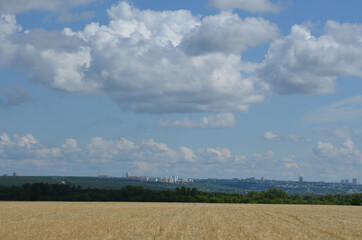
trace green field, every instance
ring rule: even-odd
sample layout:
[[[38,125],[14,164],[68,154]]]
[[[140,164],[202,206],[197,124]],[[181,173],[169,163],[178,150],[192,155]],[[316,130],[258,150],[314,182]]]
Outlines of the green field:
[[[208,192],[241,193],[245,193],[249,191],[266,191],[273,188],[283,190],[289,194],[312,195],[341,194],[362,193],[362,185],[342,184],[336,183],[314,182],[279,181],[273,180],[266,180],[264,184],[259,180],[250,180],[246,179],[242,180],[236,179],[199,179],[194,182],[182,183],[174,183],[146,182],[130,181],[123,178],[109,177],[110,178],[69,176],[17,176],[0,176],[0,186],[21,186],[27,183],[47,183],[52,184],[61,183],[65,183],[71,186],[80,186],[83,188],[88,188],[109,189],[113,190],[120,189],[128,185],[135,186],[142,186],[143,188],[155,190],[172,190],[176,188],[184,186],[190,188],[197,188],[199,191]]]
[[[140,186],[151,189],[156,190],[162,190],[173,189],[179,186],[175,184],[159,183],[149,183],[132,181],[128,181],[124,179],[120,178],[109,178],[87,177],[74,177],[52,176],[45,176],[41,177],[37,176],[19,176],[15,177],[9,176],[0,176],[0,186],[21,186],[28,183],[42,183],[57,184],[65,183],[72,186],[80,186],[83,188],[113,189],[120,189],[128,185],[136,186]]]

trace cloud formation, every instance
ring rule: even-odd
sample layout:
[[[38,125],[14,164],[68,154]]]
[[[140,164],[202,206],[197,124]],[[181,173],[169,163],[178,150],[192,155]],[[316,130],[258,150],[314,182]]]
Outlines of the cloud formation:
[[[234,117],[234,114],[230,113],[220,113],[222,114],[218,114],[215,116],[206,116],[202,117],[200,121],[195,121],[187,117],[181,120],[176,120],[172,121],[168,120],[159,120],[159,124],[157,124],[161,127],[171,128],[175,127],[196,128],[234,128],[236,125],[236,121]]]
[[[20,173],[30,172],[41,175],[47,174],[74,175],[96,175],[104,173],[115,176],[119,176],[130,170],[135,175],[152,175],[156,176],[171,175],[178,175],[186,177],[209,177],[211,173],[221,177],[244,177],[259,176],[296,179],[296,173],[295,168],[302,168],[305,173],[313,173],[316,177],[320,174],[328,174],[343,177],[339,170],[341,166],[345,171],[358,171],[362,165],[362,154],[351,139],[347,139],[342,147],[338,148],[327,142],[318,142],[313,150],[314,156],[311,161],[291,154],[286,157],[279,157],[271,150],[261,153],[256,153],[244,155],[233,155],[230,149],[223,147],[207,147],[196,149],[183,146],[172,148],[164,143],[160,143],[151,139],[135,142],[125,138],[107,140],[100,137],[93,137],[83,146],[79,146],[77,139],[67,138],[64,143],[57,146],[48,146],[40,142],[32,134],[15,134],[9,135],[3,131],[0,135],[0,168],[5,169],[11,169]],[[299,164],[303,159],[303,165]]]
[[[82,164],[89,167],[94,166],[99,166],[105,164],[106,169],[118,164],[127,164],[131,165],[146,164],[162,167],[164,169],[169,167],[169,164],[185,164],[190,163],[197,164],[215,164],[233,162],[233,157],[229,149],[225,148],[206,148],[195,150],[182,146],[178,149],[171,149],[166,144],[157,142],[152,139],[146,140],[136,143],[124,138],[109,140],[105,140],[100,137],[93,137],[83,148],[79,146],[77,140],[71,138],[66,139],[65,143],[58,147],[49,147],[42,144],[31,134],[23,134],[25,135],[14,134],[10,136],[6,133],[0,134],[0,156],[4,163],[7,162],[15,163],[19,166],[24,164],[50,166],[55,170],[58,164],[70,168],[76,164]]]
[[[326,94],[335,92],[335,81],[338,77],[345,76],[351,76],[362,77],[362,61],[361,57],[362,51],[361,38],[362,40],[362,26],[358,24],[354,24],[346,23],[342,24],[334,21],[328,21],[325,26],[325,33],[318,38],[312,35],[310,31],[305,26],[297,25],[293,26],[289,35],[283,38],[276,40],[270,44],[269,50],[264,61],[257,71],[258,77],[269,85],[271,92],[278,94]]]
[[[298,135],[291,134],[286,136],[281,136],[271,131],[268,131],[263,134],[263,139],[269,141],[289,141],[297,143],[309,142],[313,141],[309,138],[305,138]]]
[[[226,10],[235,9],[235,8],[244,10],[252,12],[278,12],[282,10],[283,10],[283,5],[274,3],[269,0],[210,0],[210,4],[215,7],[221,10]]]
[[[110,20],[109,25],[87,24],[83,31],[74,32],[67,27],[62,33],[39,30],[21,32],[13,15],[2,15],[0,23],[1,29],[0,66],[26,71],[31,81],[43,84],[54,90],[86,95],[109,96],[123,108],[139,112],[161,113],[178,112],[222,112],[247,111],[250,105],[262,102],[265,94],[260,84],[253,78],[244,76],[245,65],[241,60],[241,52],[248,47],[268,41],[278,36],[278,27],[261,18],[250,18],[242,19],[238,15],[224,12],[214,16],[207,16],[201,20],[199,16],[194,16],[188,10],[164,11],[140,10],[123,1],[107,10]],[[201,41],[206,47],[194,52],[199,48]],[[213,37],[209,36],[208,29],[213,29]]]
[[[206,53],[221,52],[221,53],[240,54],[250,46],[256,46],[262,43],[279,37],[279,30],[277,26],[262,18],[252,18],[248,17],[244,19],[240,18],[239,15],[228,12],[224,12],[217,15],[204,17],[200,25],[196,27],[184,36],[179,46],[189,55],[201,55]]]
[[[229,149],[224,147],[209,147],[194,149],[183,146],[176,148],[170,148],[167,144],[157,142],[151,139],[135,142],[125,138],[106,140],[100,137],[91,138],[84,146],[79,146],[77,140],[72,138],[66,139],[64,143],[59,146],[47,146],[41,143],[30,134],[14,134],[10,136],[4,132],[0,134],[0,166],[4,169],[15,169],[19,172],[27,171],[52,174],[72,174],[80,175],[84,173],[97,175],[101,173],[120,175],[129,170],[140,175],[165,175],[170,174],[174,175],[208,177],[210,173],[226,176],[225,174],[233,174],[233,176],[252,176],[249,174],[263,174],[266,166],[270,168],[284,168],[283,162],[278,162],[272,151],[252,154],[248,156],[242,155],[233,155]]]
[[[345,164],[349,164],[362,165],[362,155],[361,151],[357,148],[352,140],[353,139],[347,138],[343,144],[343,146],[339,148],[334,146],[333,144],[326,142],[319,142],[318,141],[317,146],[315,146],[313,150],[314,154],[318,157],[327,160],[325,161],[330,161],[339,162]]]
[[[264,133],[263,138],[266,140],[272,141],[276,141],[279,140],[279,139],[278,135],[272,132],[272,131],[268,131]]]
[[[0,66],[26,71],[30,81],[40,83],[54,90],[85,95],[93,95],[110,97],[122,108],[138,112],[155,113],[220,112],[248,111],[250,105],[262,102],[268,93],[281,94],[325,94],[334,92],[336,78],[343,76],[353,76],[362,77],[361,43],[362,29],[361,25],[328,21],[325,25],[325,33],[319,37],[315,37],[305,26],[295,25],[288,36],[279,39],[279,31],[277,26],[262,18],[241,18],[236,14],[225,12],[206,17],[194,16],[188,10],[164,11],[140,10],[123,1],[107,10],[110,20],[107,26],[94,23],[87,24],[83,31],[75,32],[67,27],[62,33],[39,30],[21,32],[21,26],[17,25],[15,15],[1,15],[0,24]],[[261,64],[242,62],[241,57],[245,49],[276,39],[271,44],[265,59]]]

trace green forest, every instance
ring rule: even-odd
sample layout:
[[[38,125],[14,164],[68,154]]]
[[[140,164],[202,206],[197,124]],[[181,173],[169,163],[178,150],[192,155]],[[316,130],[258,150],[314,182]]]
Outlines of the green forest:
[[[244,194],[232,193],[204,192],[199,191],[195,188],[188,188],[184,186],[173,190],[154,190],[148,189],[138,186],[127,186],[118,190],[75,187],[63,184],[33,183],[31,184],[25,184],[20,187],[16,186],[9,187],[5,186],[0,186],[0,201],[111,201],[116,202],[120,201],[135,202],[188,202],[211,203],[242,203],[265,204],[312,204],[335,205],[362,205],[362,193],[350,194],[329,194],[320,196],[306,195],[289,194],[283,190],[273,189],[258,192],[254,191],[250,191]]]

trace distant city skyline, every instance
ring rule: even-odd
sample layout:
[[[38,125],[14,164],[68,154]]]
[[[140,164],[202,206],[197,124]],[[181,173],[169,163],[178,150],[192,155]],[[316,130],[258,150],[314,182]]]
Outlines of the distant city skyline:
[[[219,179],[217,178],[198,178],[197,176],[193,178],[181,176],[173,176],[169,175],[155,176],[144,174],[146,175],[133,175],[129,172],[124,173],[120,176],[101,175],[97,175],[98,178],[124,178],[124,179],[137,181],[154,182],[173,183],[182,182],[186,183],[188,182],[192,182],[196,179]],[[293,181],[302,183],[303,182],[313,182],[311,181],[306,181],[302,176],[298,176],[298,179],[291,180],[281,179],[267,179],[263,177],[260,178],[260,182],[263,183],[266,181]],[[357,178],[352,178],[350,179],[341,179],[339,183],[341,184],[354,185],[361,185]],[[250,176],[245,178],[224,178],[229,180],[233,179],[248,180],[259,181],[254,177]],[[4,173],[0,176],[6,177],[13,176],[13,177],[22,176],[15,172],[10,175],[8,173]],[[338,183],[338,181],[333,181],[329,183]],[[93,176],[83,176],[86,177],[95,177]],[[317,181],[320,182],[329,182],[327,181]],[[28,175],[23,177],[29,177]],[[76,177],[75,175],[70,177]],[[219,178],[220,180],[223,178]]]
[[[339,182],[343,179],[362,179],[362,44],[362,18],[360,13],[362,2],[358,0],[343,1],[249,0],[202,0],[198,1],[140,0],[119,1],[115,0],[20,0],[16,1],[2,1],[0,9],[0,172],[34,176],[96,176],[100,174],[119,176],[129,171],[138,176],[182,176],[190,178],[247,178],[253,176],[259,179],[294,180]]]

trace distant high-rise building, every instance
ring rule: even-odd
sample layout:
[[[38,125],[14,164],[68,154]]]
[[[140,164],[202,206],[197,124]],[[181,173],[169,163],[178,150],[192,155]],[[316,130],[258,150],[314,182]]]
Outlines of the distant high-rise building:
[[[349,184],[349,179],[345,179],[345,184]]]
[[[303,182],[303,177],[301,176],[299,176],[299,182]]]
[[[13,176],[18,176],[16,172],[15,173],[14,171]]]
[[[352,178],[352,183],[353,185],[357,185],[357,178]]]
[[[263,176],[261,179],[262,184],[263,183],[264,183],[265,180]]]
[[[126,178],[131,176],[130,172],[127,172],[125,178],[126,176]]]

